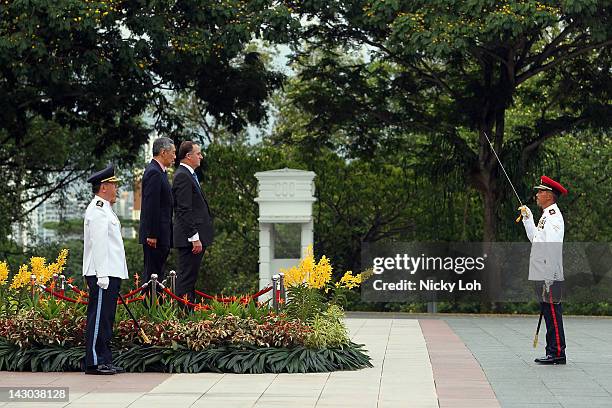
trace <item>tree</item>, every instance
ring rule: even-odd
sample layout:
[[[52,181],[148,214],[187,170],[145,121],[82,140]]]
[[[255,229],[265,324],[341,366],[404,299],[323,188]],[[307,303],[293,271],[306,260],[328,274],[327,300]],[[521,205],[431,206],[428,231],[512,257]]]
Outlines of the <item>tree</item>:
[[[69,0],[29,0],[0,2],[0,176],[2,180],[2,212],[9,222],[23,217],[25,203],[30,208],[42,199],[88,173],[97,161],[114,157],[123,165],[134,160],[139,148],[149,135],[150,125],[141,119],[149,111],[155,128],[176,138],[184,131],[171,106],[174,91],[190,91],[206,108],[209,115],[232,131],[238,131],[249,123],[258,123],[267,114],[261,106],[271,91],[280,86],[281,75],[267,69],[260,63],[258,54],[246,48],[255,37],[272,42],[286,42],[297,24],[286,7],[270,0],[225,0],[221,1],[169,0],[106,0],[98,2]]]
[[[327,136],[343,129],[344,144],[354,154],[364,157],[384,145],[401,143],[401,139],[418,133],[431,135],[430,157],[435,157],[441,173],[460,172],[466,184],[482,193],[484,212],[483,241],[495,241],[498,230],[498,206],[509,190],[485,136],[489,136],[502,160],[514,162],[512,175],[516,182],[539,153],[544,142],[552,137],[571,131],[589,128],[609,129],[612,118],[610,78],[611,18],[608,2],[593,0],[569,0],[558,2],[473,0],[462,2],[446,0],[401,2],[396,0],[343,2],[342,1],[287,2],[306,21],[303,35],[308,41],[304,51],[297,53],[299,76],[305,89],[294,98],[295,102],[314,117],[308,125],[319,130],[317,136],[320,142],[330,142]],[[508,132],[506,118],[519,98],[538,113]],[[345,54],[356,50],[366,56],[347,63]]]

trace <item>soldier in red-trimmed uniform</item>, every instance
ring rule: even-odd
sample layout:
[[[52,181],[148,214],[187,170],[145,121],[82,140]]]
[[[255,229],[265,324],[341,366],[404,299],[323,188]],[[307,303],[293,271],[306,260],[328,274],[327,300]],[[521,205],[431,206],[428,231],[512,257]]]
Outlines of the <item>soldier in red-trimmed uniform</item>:
[[[564,234],[564,221],[560,210],[556,203],[559,197],[568,193],[567,189],[556,181],[546,176],[541,176],[541,181],[537,188],[536,199],[537,204],[543,211],[537,226],[534,222],[533,215],[527,206],[520,207],[527,236],[532,243],[528,280],[536,282],[536,293],[539,299],[541,307],[541,312],[545,320],[547,330],[546,337],[546,356],[534,360],[538,364],[566,364],[565,343],[561,303],[564,283],[562,249]]]

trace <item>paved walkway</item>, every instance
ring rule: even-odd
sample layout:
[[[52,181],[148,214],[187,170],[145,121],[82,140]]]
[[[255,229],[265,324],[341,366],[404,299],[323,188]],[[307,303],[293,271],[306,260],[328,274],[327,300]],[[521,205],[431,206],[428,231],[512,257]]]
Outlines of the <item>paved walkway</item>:
[[[86,376],[80,373],[0,373],[0,386],[70,386],[70,402],[50,404],[30,403],[0,403],[0,407],[127,407],[134,408],[177,407],[270,408],[279,407],[304,408],[350,407],[361,408],[452,408],[522,407],[527,408],[612,407],[612,320],[608,319],[566,319],[569,362],[567,366],[544,367],[533,364],[533,358],[541,353],[542,347],[537,351],[530,347],[536,318],[449,317],[433,318],[394,314],[356,314],[346,320],[354,341],[366,344],[375,367],[358,371],[309,374],[282,374],[244,375],[204,373],[200,374],[125,374],[113,376]]]
[[[612,408],[612,319],[601,318],[564,317],[567,346],[568,365],[563,366],[541,366],[534,363],[534,358],[545,354],[543,341],[545,330],[544,326],[540,333],[540,345],[536,350],[531,347],[538,317],[459,317],[445,319],[456,334],[460,336],[472,354],[476,357],[502,406],[506,408]]]

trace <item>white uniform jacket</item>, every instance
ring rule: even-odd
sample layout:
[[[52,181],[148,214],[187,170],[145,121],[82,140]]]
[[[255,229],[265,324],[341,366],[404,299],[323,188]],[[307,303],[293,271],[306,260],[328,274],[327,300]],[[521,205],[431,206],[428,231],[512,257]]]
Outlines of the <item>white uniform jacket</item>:
[[[85,211],[84,226],[83,276],[87,276],[128,278],[128,272],[123,242],[121,232],[121,225],[109,202],[95,195]]]
[[[529,274],[528,279],[534,281],[550,280],[555,281],[563,281],[563,259],[562,248],[564,236],[564,222],[563,217],[557,205],[553,204],[543,210],[543,213],[536,227],[534,223],[533,217],[523,218],[524,225],[528,239],[532,242],[532,246],[530,256]]]

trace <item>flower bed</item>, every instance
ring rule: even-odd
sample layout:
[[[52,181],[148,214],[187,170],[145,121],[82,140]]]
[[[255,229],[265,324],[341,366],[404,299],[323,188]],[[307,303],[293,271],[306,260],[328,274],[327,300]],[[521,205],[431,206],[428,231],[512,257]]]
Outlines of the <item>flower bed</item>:
[[[154,371],[167,372],[222,372],[245,373],[314,372],[357,369],[371,366],[370,359],[360,345],[351,342],[342,320],[344,314],[339,302],[343,292],[359,285],[361,277],[347,273],[336,283],[332,282],[331,266],[325,256],[317,263],[311,253],[288,273],[287,291],[291,300],[280,313],[274,313],[268,306],[242,296],[231,302],[214,301],[205,305],[203,297],[198,306],[189,311],[177,306],[177,300],[162,295],[159,303],[148,308],[140,301],[133,302],[130,307],[151,344],[143,344],[135,325],[122,306],[118,306],[113,343],[114,363],[134,372]],[[76,303],[67,302],[37,288],[36,284],[46,284],[53,290],[55,283],[53,276],[62,272],[68,252],[62,251],[56,262],[48,265],[43,258],[32,258],[30,265],[23,265],[11,279],[6,263],[0,263],[0,370],[35,371],[63,371],[80,370],[84,354],[86,296],[76,289]]]

